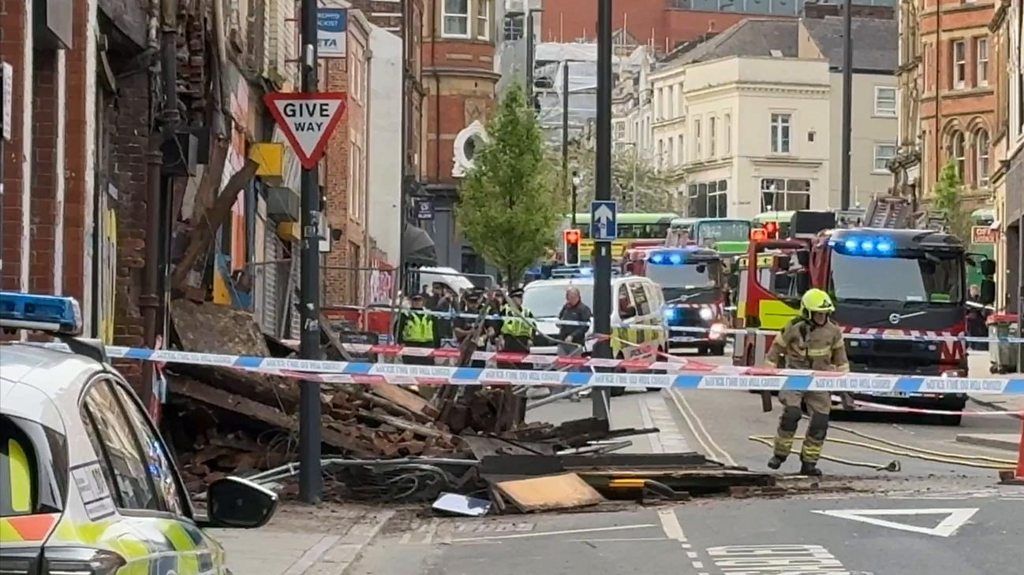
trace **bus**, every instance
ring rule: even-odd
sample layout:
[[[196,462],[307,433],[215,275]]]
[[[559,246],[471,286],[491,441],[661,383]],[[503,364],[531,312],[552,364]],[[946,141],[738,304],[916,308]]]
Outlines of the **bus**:
[[[791,220],[795,212],[793,211],[768,211],[757,215],[751,221],[754,228],[763,227],[765,223],[774,222],[778,225],[778,238],[789,238],[790,226]]]
[[[668,233],[672,220],[679,218],[678,214],[670,213],[617,213],[617,238],[612,244],[612,256],[613,262],[621,259],[629,245],[636,240],[664,240]],[[595,242],[589,238],[590,228],[590,214],[576,214],[576,229],[581,231],[580,258],[583,262],[590,262]],[[566,216],[563,230],[571,227],[570,218]]]
[[[724,256],[746,253],[748,247],[751,225],[749,221],[740,219],[718,218],[676,218],[671,222],[670,230],[673,234],[681,232],[685,232],[692,242],[698,246],[715,250]],[[667,242],[671,243],[671,239],[667,238]]]

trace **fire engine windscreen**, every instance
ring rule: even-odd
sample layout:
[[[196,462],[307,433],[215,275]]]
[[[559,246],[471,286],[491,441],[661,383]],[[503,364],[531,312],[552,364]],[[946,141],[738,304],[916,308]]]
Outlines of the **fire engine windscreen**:
[[[669,265],[650,264],[647,268],[646,273],[647,277],[662,287],[666,301],[671,301],[679,298],[688,293],[698,289],[713,288],[716,284],[713,270],[718,268],[716,263],[700,263]]]
[[[964,266],[962,255],[925,253],[915,257],[876,257],[853,255],[832,252],[832,280],[837,301],[877,301],[924,302],[936,304],[958,304],[963,302],[963,281]]]
[[[533,286],[529,286],[524,290],[523,301],[523,306],[538,318],[557,318],[566,301],[565,296],[568,286],[563,284],[545,285],[534,284]],[[582,303],[593,309],[593,284],[572,284],[579,290]]]

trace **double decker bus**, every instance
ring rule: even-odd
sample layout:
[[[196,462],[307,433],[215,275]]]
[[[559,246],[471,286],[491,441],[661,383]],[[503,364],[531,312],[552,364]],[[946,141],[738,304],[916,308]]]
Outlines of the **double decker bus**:
[[[679,218],[678,214],[670,213],[618,213],[617,218],[617,238],[612,244],[612,257],[613,261],[621,259],[629,245],[637,240],[664,240],[668,233],[672,220]],[[590,228],[590,214],[576,214],[576,228],[581,232],[580,253],[581,262],[587,262],[591,261],[594,246],[593,240],[589,238]],[[563,230],[571,227],[570,218],[566,216]]]
[[[670,224],[670,234],[666,239],[666,244],[680,247],[678,239],[684,233],[694,245],[704,248],[713,249],[724,256],[728,256],[746,253],[748,247],[751,227],[751,222],[746,220],[725,218],[676,218]]]

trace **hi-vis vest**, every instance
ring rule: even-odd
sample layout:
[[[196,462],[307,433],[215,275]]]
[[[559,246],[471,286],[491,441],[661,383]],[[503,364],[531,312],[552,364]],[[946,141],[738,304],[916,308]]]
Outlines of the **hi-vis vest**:
[[[405,312],[406,318],[401,335],[403,342],[412,343],[426,343],[434,341],[434,326],[432,317],[425,313],[411,311]]]
[[[516,310],[511,306],[505,306],[502,311],[503,321],[501,329],[501,333],[512,337],[532,337],[534,329],[532,323],[527,318],[532,318],[532,314],[524,308]]]

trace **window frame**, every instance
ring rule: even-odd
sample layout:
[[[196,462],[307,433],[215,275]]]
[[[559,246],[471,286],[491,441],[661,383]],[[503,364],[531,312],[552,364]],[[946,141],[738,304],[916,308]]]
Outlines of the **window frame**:
[[[990,57],[988,36],[980,36],[975,39],[974,45],[975,65],[975,85],[979,87],[986,87],[990,84],[988,76]],[[981,58],[984,52],[984,59]]]
[[[460,13],[448,11],[448,0],[442,0],[441,5],[441,38],[450,38],[471,39],[473,35],[470,25],[471,12],[472,0],[461,0],[465,2],[465,12]],[[449,19],[458,19],[464,22],[465,32],[462,33],[449,31],[448,26]]]
[[[699,117],[694,119],[694,160],[698,161],[702,159],[703,150],[702,141],[702,121]]]
[[[728,156],[732,154],[731,137],[732,128],[731,113],[725,113],[723,116],[723,155]]]
[[[879,167],[878,161],[882,158],[879,153],[880,148],[891,148],[893,153],[885,158],[886,163],[896,155],[897,147],[895,143],[889,142],[885,142],[881,143],[876,143],[873,148],[873,165],[872,174],[888,174],[890,173],[887,166]]]
[[[964,89],[967,84],[967,45],[965,39],[960,39],[951,41],[951,53],[950,53],[952,89]],[[958,48],[962,52],[958,58]]]
[[[477,0],[476,6],[477,8],[475,16],[475,35],[478,40],[491,41],[491,0]],[[480,32],[482,28],[483,33]]]
[[[977,187],[989,187],[991,180],[991,139],[987,130],[983,128],[978,128],[974,133],[973,137],[974,159],[975,180]],[[984,146],[979,145],[984,137]]]
[[[776,155],[792,155],[792,134],[793,128],[792,113],[788,112],[771,112],[770,117],[770,128],[771,154]]]
[[[898,117],[898,92],[896,87],[892,86],[883,86],[875,85],[874,110],[875,117],[894,118]],[[885,91],[892,91],[892,106],[891,110],[881,108],[879,104],[882,100],[879,95]]]
[[[967,165],[967,144],[965,132],[957,130],[951,134],[949,148],[949,156],[954,162],[958,171],[958,175],[964,184],[968,184],[966,171]]]

